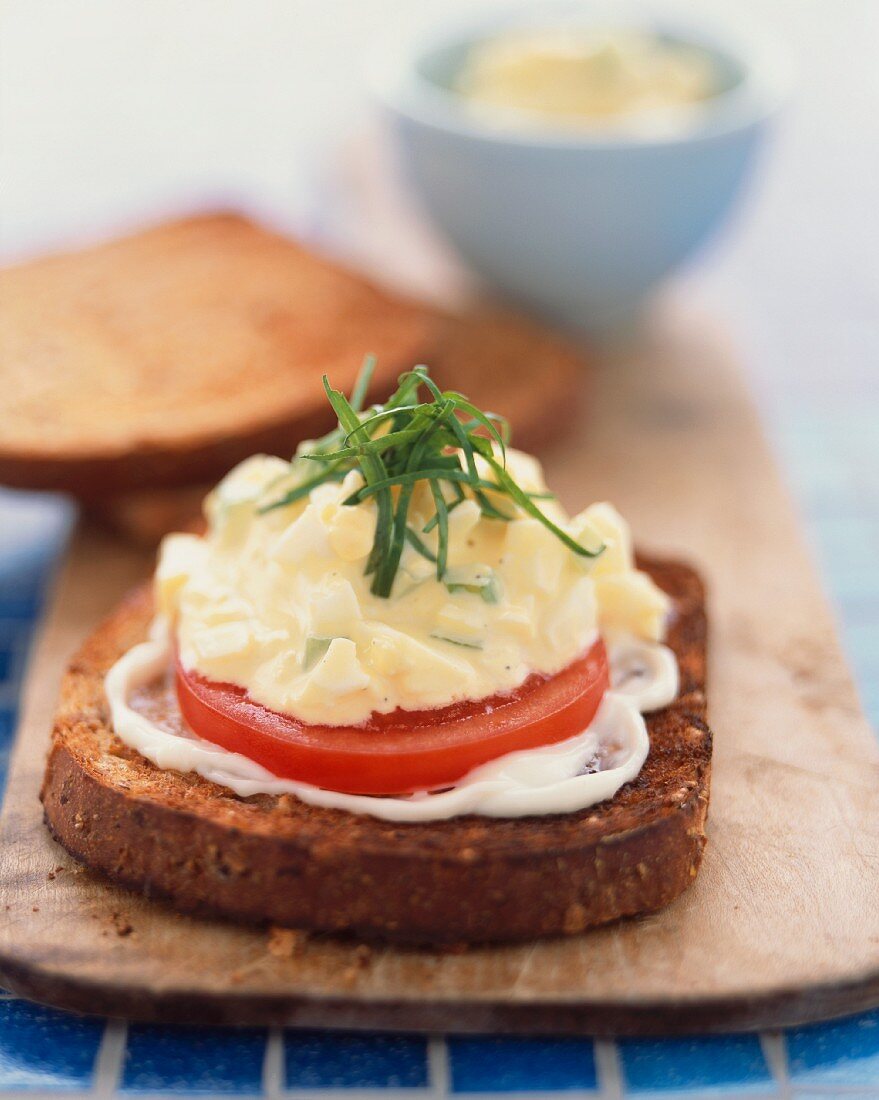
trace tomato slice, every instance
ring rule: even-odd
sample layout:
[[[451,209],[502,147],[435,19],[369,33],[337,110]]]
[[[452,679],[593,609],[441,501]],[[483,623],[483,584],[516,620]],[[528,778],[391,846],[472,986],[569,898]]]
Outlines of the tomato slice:
[[[440,788],[454,783],[476,766],[507,753],[561,741],[585,729],[592,720],[610,683],[605,645],[599,639],[586,655],[551,677],[533,674],[516,691],[436,709],[375,714],[364,724],[356,727],[310,725],[255,703],[239,685],[211,682],[177,662],[176,685],[181,714],[197,736],[258,762],[274,774],[334,790],[360,794],[391,795]]]

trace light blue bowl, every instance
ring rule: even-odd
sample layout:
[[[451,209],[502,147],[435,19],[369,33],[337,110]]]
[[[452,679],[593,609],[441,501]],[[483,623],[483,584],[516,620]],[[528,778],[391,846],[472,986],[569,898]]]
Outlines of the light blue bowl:
[[[743,36],[640,10],[621,20],[619,6],[607,17],[608,8],[580,4],[494,11],[474,23],[427,34],[380,56],[375,83],[397,139],[404,172],[434,222],[476,272],[505,294],[565,323],[592,330],[617,326],[635,315],[649,293],[722,225],[746,177],[769,120],[782,100],[787,73],[767,47]],[[692,112],[692,123],[672,136],[598,135],[548,128],[502,128],[474,114],[450,87],[469,47],[499,30],[525,25],[635,26],[707,51],[720,75],[721,91]]]

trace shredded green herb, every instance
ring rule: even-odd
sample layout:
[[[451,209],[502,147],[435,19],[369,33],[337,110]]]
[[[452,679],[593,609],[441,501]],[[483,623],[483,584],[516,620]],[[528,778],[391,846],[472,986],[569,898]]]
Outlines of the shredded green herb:
[[[357,470],[365,483],[342,502],[353,507],[373,497],[377,513],[374,541],[364,572],[372,576],[371,593],[389,598],[406,543],[435,566],[437,579],[443,581],[448,568],[449,516],[467,498],[475,500],[484,518],[505,522],[515,518],[518,509],[541,522],[574,553],[592,559],[602,552],[604,545],[584,546],[551,520],[535,502],[552,494],[527,492],[517,484],[506,468],[506,448],[510,439],[509,423],[502,416],[481,410],[455,390],[440,391],[424,365],[400,375],[397,388],[384,404],[362,409],[376,362],[371,356],[365,361],[349,400],[323,377],[326,394],[339,425],[324,437],[301,446],[292,464],[304,475],[284,494],[258,510],[263,513],[287,506],[309,495],[314,488],[326,482],[341,482],[350,471]],[[428,484],[435,512],[419,532],[409,523],[409,511],[414,491],[419,482]],[[431,549],[422,537],[436,529],[436,550]],[[476,457],[483,459],[493,477],[480,475]],[[504,497],[514,507],[504,508]]]

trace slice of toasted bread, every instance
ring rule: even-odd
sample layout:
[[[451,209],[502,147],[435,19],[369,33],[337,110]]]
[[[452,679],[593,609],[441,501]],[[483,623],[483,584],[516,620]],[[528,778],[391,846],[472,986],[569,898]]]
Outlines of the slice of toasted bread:
[[[243,920],[414,943],[437,944],[523,940],[538,936],[573,933],[625,916],[656,910],[671,901],[694,880],[704,849],[712,738],[706,723],[705,680],[706,622],[703,591],[698,576],[684,564],[642,562],[674,601],[676,613],[669,640],[679,659],[682,689],[674,705],[649,717],[651,751],[639,776],[608,801],[574,814],[497,820],[470,816],[439,822],[399,825],[364,816],[312,807],[290,796],[241,798],[195,775],[160,770],[116,739],[110,726],[102,678],[119,655],[144,637],[152,611],[148,588],[134,591],[88,640],[73,661],[64,680],[42,792],[46,821],[57,840],[75,857],[125,886],[171,901],[177,908]]]
[[[503,407],[512,427],[515,445],[527,451],[537,451],[561,435],[578,414],[584,359],[568,342],[535,322],[498,308],[481,306],[461,315],[435,315],[435,324],[420,360],[428,364],[436,381],[445,388],[461,389],[481,408]],[[131,543],[153,548],[165,534],[187,525],[200,511],[202,499],[213,486],[205,483],[100,496],[88,502],[89,514]],[[300,425],[292,422],[284,453],[290,453],[301,437]],[[327,428],[332,427],[332,412],[326,404]]]
[[[529,452],[539,451],[546,444],[561,437],[580,412],[581,379],[585,372],[584,356],[570,342],[541,324],[505,309],[484,305],[462,314],[440,317],[425,361],[442,387],[462,390],[477,407],[502,410],[512,427],[514,446]]]
[[[349,391],[366,351],[377,355],[376,391],[385,389],[423,353],[436,319],[428,311],[234,214],[219,214],[172,222],[98,247],[27,263],[0,273],[0,483],[30,488],[67,490],[83,496],[214,478],[254,451],[289,453],[299,437],[320,433],[326,421],[321,375],[328,373],[336,386]]]

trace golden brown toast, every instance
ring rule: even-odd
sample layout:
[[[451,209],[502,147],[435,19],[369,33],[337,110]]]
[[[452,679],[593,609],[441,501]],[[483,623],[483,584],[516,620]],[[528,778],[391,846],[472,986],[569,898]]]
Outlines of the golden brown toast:
[[[348,390],[366,352],[378,355],[375,394],[388,390],[400,371],[427,361],[442,385],[464,389],[479,403],[504,405],[521,446],[536,450],[576,415],[577,380],[584,364],[578,351],[543,327],[507,311],[481,306],[462,316],[449,315],[382,290],[363,278],[235,214],[217,214],[173,222],[93,248],[40,260],[0,272],[0,482],[25,488],[71,490],[114,520],[114,496],[215,481],[238,460],[258,450],[289,454],[301,439],[327,431],[332,419],[321,389],[321,374],[328,373],[336,387]],[[179,513],[179,505],[152,496],[144,506],[148,521],[166,509]],[[138,527],[138,508],[122,500],[119,528]]]
[[[477,407],[502,411],[512,427],[514,445],[521,449],[534,453],[561,436],[578,415],[586,367],[582,353],[567,340],[536,322],[504,309],[481,306],[461,315],[439,316],[429,349],[423,358],[441,387],[462,390]]]
[[[32,488],[65,489],[89,497],[109,492],[213,479],[255,450],[289,454],[300,437],[319,433],[325,420],[321,375],[328,373],[337,387],[349,390],[367,352],[377,355],[376,392],[387,389],[399,373],[419,360],[436,319],[419,305],[390,292],[233,213],[175,221],[97,247],[35,261],[0,272],[0,483]]]
[[[496,820],[471,815],[446,821],[400,825],[365,816],[309,806],[290,796],[241,798],[197,776],[158,769],[113,736],[103,686],[104,673],[123,652],[144,638],[152,612],[150,590],[139,588],[94,632],[74,659],[64,681],[42,793],[47,823],[58,841],[75,857],[129,888],[169,900],[177,908],[242,920],[412,943],[440,944],[525,940],[538,936],[573,933],[626,916],[653,911],[669,903],[694,881],[704,848],[712,747],[705,700],[706,619],[703,588],[696,572],[683,564],[643,560],[639,562],[673,598],[676,613],[668,640],[680,662],[681,688],[676,702],[647,719],[652,748],[640,774],[611,800],[570,815]],[[152,705],[174,707],[158,687]]]
[[[496,307],[480,306],[461,316],[434,314],[429,343],[420,359],[431,367],[432,374],[441,386],[461,389],[482,409],[500,404],[512,426],[514,443],[526,451],[537,451],[563,434],[567,426],[577,417],[585,367],[582,357],[565,340],[536,323]],[[88,502],[89,513],[102,524],[136,545],[154,547],[167,532],[181,529],[200,513],[202,499],[214,485],[205,482],[194,485],[152,488],[94,498]],[[290,453],[300,437],[301,426],[293,423],[283,453]],[[327,403],[317,416],[325,416],[321,431],[334,427],[334,414]]]

